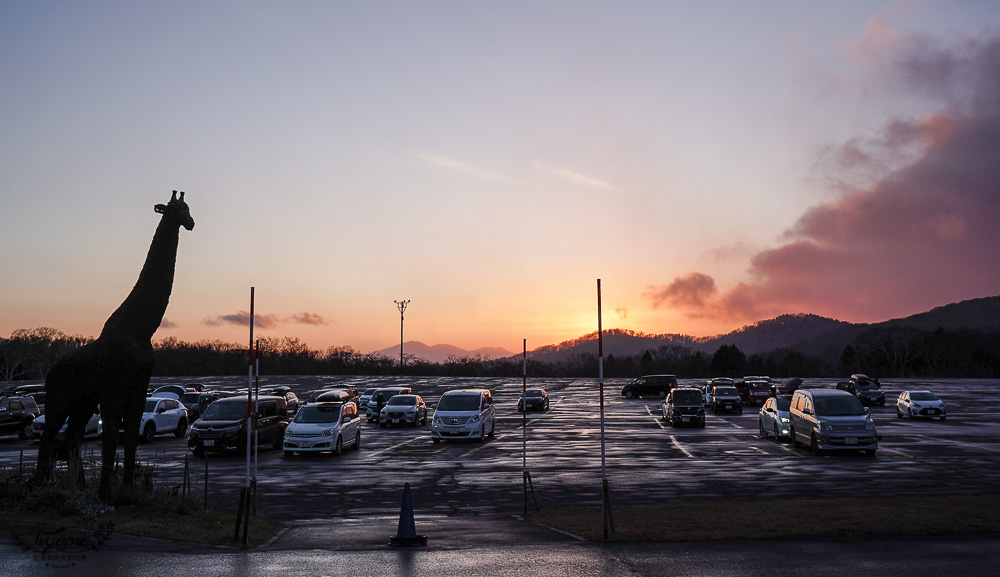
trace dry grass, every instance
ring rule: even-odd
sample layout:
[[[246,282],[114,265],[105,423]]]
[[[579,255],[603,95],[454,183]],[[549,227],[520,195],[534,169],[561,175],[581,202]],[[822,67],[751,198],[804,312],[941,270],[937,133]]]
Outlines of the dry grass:
[[[743,539],[775,539],[797,537],[845,538],[873,535],[956,535],[1000,532],[1000,495],[961,496],[843,499],[636,504],[614,505],[612,511],[615,531],[609,540],[662,542]],[[603,541],[603,515],[600,507],[562,507],[529,514],[528,521],[555,528],[595,541]]]

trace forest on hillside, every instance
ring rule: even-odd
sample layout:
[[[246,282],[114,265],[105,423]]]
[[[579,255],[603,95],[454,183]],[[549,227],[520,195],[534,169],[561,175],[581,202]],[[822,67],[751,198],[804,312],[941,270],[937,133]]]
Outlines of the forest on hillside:
[[[882,378],[1000,378],[1000,334],[971,331],[925,331],[909,327],[877,327],[862,333],[842,349],[821,358],[790,349],[747,355],[734,344],[723,344],[712,354],[695,351],[681,344],[662,345],[632,354],[609,354],[603,358],[603,373],[606,378],[625,378],[654,373],[665,373],[687,378],[757,374],[778,377],[843,377],[859,372]],[[385,375],[521,377],[523,369],[521,356],[493,358],[478,355],[449,358],[446,362],[436,363],[404,354],[403,362],[380,353],[361,353],[348,346],[314,350],[296,337],[264,337],[258,340],[260,373],[274,375]],[[239,375],[247,373],[249,356],[245,345],[210,339],[191,343],[169,337],[153,342],[156,355],[155,376],[186,376]],[[58,358],[94,339],[66,333],[47,327],[17,330],[0,342],[0,382],[43,379]],[[557,362],[540,362],[529,357],[526,364],[527,376],[597,378],[600,361],[595,340],[593,353],[574,354]]]

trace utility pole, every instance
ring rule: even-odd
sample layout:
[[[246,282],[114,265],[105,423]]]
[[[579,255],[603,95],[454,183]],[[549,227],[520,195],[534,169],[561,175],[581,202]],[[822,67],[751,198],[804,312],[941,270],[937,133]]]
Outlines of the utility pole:
[[[398,308],[400,312],[400,364],[401,370],[404,364],[403,349],[403,328],[404,312],[410,300],[403,300],[399,301],[394,301]]]

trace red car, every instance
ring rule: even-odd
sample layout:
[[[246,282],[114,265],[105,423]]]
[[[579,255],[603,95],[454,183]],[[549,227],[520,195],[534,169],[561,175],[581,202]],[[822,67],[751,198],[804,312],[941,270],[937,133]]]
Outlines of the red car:
[[[742,402],[746,405],[763,405],[771,395],[771,383],[763,380],[756,380],[746,381],[747,380],[736,383],[737,390],[739,391]]]

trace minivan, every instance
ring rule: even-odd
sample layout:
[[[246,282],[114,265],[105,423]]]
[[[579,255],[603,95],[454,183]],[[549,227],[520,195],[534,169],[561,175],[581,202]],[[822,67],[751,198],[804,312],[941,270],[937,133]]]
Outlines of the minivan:
[[[661,408],[664,420],[670,423],[674,428],[684,423],[700,427],[705,427],[705,414],[702,393],[698,388],[674,388],[662,403]]]
[[[645,395],[656,395],[661,398],[665,398],[672,388],[677,386],[677,379],[675,375],[648,375],[642,376],[623,386],[621,390],[621,395],[630,398],[638,398]]]
[[[491,437],[495,436],[495,410],[491,391],[487,389],[461,389],[444,392],[436,407],[432,422],[431,435],[433,443],[438,443],[443,439],[472,439],[482,442],[487,435]]]
[[[206,451],[234,451],[242,454],[246,450],[248,425],[247,412],[248,399],[242,396],[221,398],[215,401],[205,409],[200,418],[192,424],[188,439],[188,445],[196,457],[203,456]],[[285,430],[288,424],[286,402],[284,397],[274,396],[259,396],[257,403],[257,446],[272,446],[277,449],[282,449]]]
[[[874,455],[878,447],[876,427],[868,409],[861,404],[859,400],[848,392],[834,389],[800,389],[794,393],[789,411],[790,425],[789,433],[794,446],[806,445],[817,455],[826,450],[863,450],[870,455]]]

